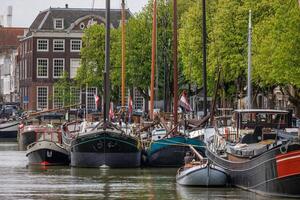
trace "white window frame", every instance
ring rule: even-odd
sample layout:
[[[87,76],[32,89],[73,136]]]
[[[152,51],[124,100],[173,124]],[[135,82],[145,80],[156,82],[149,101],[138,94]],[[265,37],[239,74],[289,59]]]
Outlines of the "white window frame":
[[[96,108],[95,98],[94,95],[98,95],[97,87],[86,87],[86,94],[85,96],[86,100],[85,98],[86,102],[86,108],[89,110],[95,110]],[[90,92],[90,90],[95,90],[92,92]]]
[[[80,58],[71,58],[70,61],[70,78],[75,78],[77,73],[77,71],[80,66],[80,62],[81,62]],[[72,64],[74,62],[76,62],[79,61],[79,66],[74,67]],[[72,72],[72,69],[75,69],[75,76]]]
[[[37,72],[36,70],[37,78],[48,78],[49,74],[49,59],[47,58],[37,58],[36,68]],[[39,60],[47,60],[47,76],[39,76]]]
[[[53,109],[60,108],[64,107],[64,103],[63,99],[62,102],[55,101],[57,100],[55,97],[55,89],[57,88],[53,87]],[[64,95],[64,90],[63,93]],[[60,104],[62,105],[59,105]],[[58,105],[60,106],[57,106]]]
[[[70,87],[70,93],[71,99],[70,97],[70,102],[71,106],[73,104],[81,104],[82,100],[81,93],[81,88],[75,87]],[[73,96],[71,95],[75,94],[72,92],[75,90],[79,91],[79,97],[78,102],[74,99],[78,97],[72,98]],[[77,107],[81,108],[81,105],[77,106],[71,108],[75,109],[76,107],[79,108]]]
[[[37,51],[40,52],[48,52],[49,50],[49,40],[47,39],[37,39]],[[39,46],[39,42],[41,42],[42,41],[46,41],[47,43],[47,49],[40,49]]]
[[[48,86],[37,86],[36,89],[36,106],[37,110],[49,109],[48,108],[48,106],[49,102],[48,104],[49,98],[48,99],[49,95],[49,90]],[[46,103],[46,108],[43,108],[39,107],[39,100],[38,102],[39,98],[39,94],[38,92],[39,88],[46,88],[47,90],[47,95],[46,100],[47,98]]]
[[[64,28],[64,19],[62,18],[54,18],[53,22],[54,24],[53,23],[54,29],[59,30],[63,30]],[[62,27],[58,27],[56,26],[57,24],[56,23],[57,21],[61,21],[62,25]]]
[[[71,39],[70,42],[70,51],[73,52],[80,52],[80,51],[82,47],[82,40],[80,39]],[[80,41],[80,48],[78,51],[77,49],[75,50],[72,49],[72,42],[74,41]]]
[[[65,50],[65,40],[63,39],[54,39],[53,42],[53,52],[64,52]],[[57,42],[60,41],[61,42],[62,40],[63,49],[61,50],[55,50],[55,42]]]
[[[62,78],[65,70],[65,59],[63,58],[53,58],[53,64],[52,62],[53,68],[52,66],[53,71],[52,69],[53,75],[52,73],[54,79],[55,78]],[[63,62],[63,70],[61,71],[63,71],[61,76],[56,76],[55,73],[55,68],[54,63],[55,65],[55,60],[62,60]]]

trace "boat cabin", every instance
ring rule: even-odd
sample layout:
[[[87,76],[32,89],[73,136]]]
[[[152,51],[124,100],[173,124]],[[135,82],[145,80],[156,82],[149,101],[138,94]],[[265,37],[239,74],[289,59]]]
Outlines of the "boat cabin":
[[[238,129],[254,129],[259,126],[264,127],[262,128],[282,129],[287,128],[291,126],[291,113],[287,111],[281,110],[259,109],[247,109],[243,110],[235,110],[233,114],[232,121],[232,123],[236,123]]]

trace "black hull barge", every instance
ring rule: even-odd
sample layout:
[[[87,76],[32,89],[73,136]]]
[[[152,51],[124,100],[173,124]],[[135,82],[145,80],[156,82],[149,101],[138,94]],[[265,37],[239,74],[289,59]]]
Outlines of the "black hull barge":
[[[300,198],[300,192],[299,188],[300,182],[300,143],[293,143],[288,145],[280,145],[254,158],[243,161],[230,161],[217,155],[208,149],[207,154],[208,159],[209,159],[222,168],[230,175],[232,184],[238,187],[264,195],[273,196]]]
[[[57,165],[67,165],[70,163],[68,151],[60,144],[50,141],[38,141],[38,142],[30,144],[26,153],[26,157],[27,156],[29,161],[29,165],[42,165],[46,166]]]
[[[139,167],[141,164],[141,151],[140,144],[137,138],[126,134],[120,130],[112,129],[109,128],[105,130],[101,128],[89,132],[85,134],[81,134],[71,142],[71,166],[76,167],[97,167],[106,166],[114,168],[130,168]]]

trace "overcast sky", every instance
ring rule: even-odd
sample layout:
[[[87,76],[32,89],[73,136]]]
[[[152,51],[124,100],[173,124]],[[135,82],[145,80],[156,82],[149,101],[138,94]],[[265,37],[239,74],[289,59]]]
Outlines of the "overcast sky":
[[[12,5],[13,7],[13,12],[12,25],[16,27],[29,27],[39,12],[44,10],[50,7],[65,7],[65,4],[68,4],[70,8],[91,8],[93,0],[0,0],[0,15],[7,15],[7,6]],[[130,9],[132,13],[138,12],[145,6],[148,0],[126,0],[127,4],[126,7]],[[95,0],[94,8],[105,8],[105,0]],[[111,0],[111,8],[116,8],[121,9],[121,0]],[[6,22],[3,24],[6,25]]]

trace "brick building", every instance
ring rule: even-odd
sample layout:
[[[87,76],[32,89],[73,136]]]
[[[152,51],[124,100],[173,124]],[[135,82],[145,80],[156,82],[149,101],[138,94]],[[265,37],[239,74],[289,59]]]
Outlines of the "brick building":
[[[66,4],[66,8],[50,8],[39,13],[20,42],[19,51],[19,70],[21,105],[25,110],[39,110],[56,108],[62,106],[64,102],[54,99],[52,95],[58,92],[53,86],[56,81],[61,78],[65,71],[68,73],[71,79],[75,77],[77,68],[80,66],[80,50],[82,46],[82,40],[83,30],[90,25],[96,23],[100,24],[105,23],[105,9],[80,9],[68,8]],[[97,94],[97,88],[77,88],[73,87],[71,91],[73,98],[72,103],[82,103],[87,105],[90,110],[95,109],[94,94]],[[111,27],[115,28],[120,25],[121,15],[121,9],[111,10]],[[128,18],[131,14],[127,9]]]

